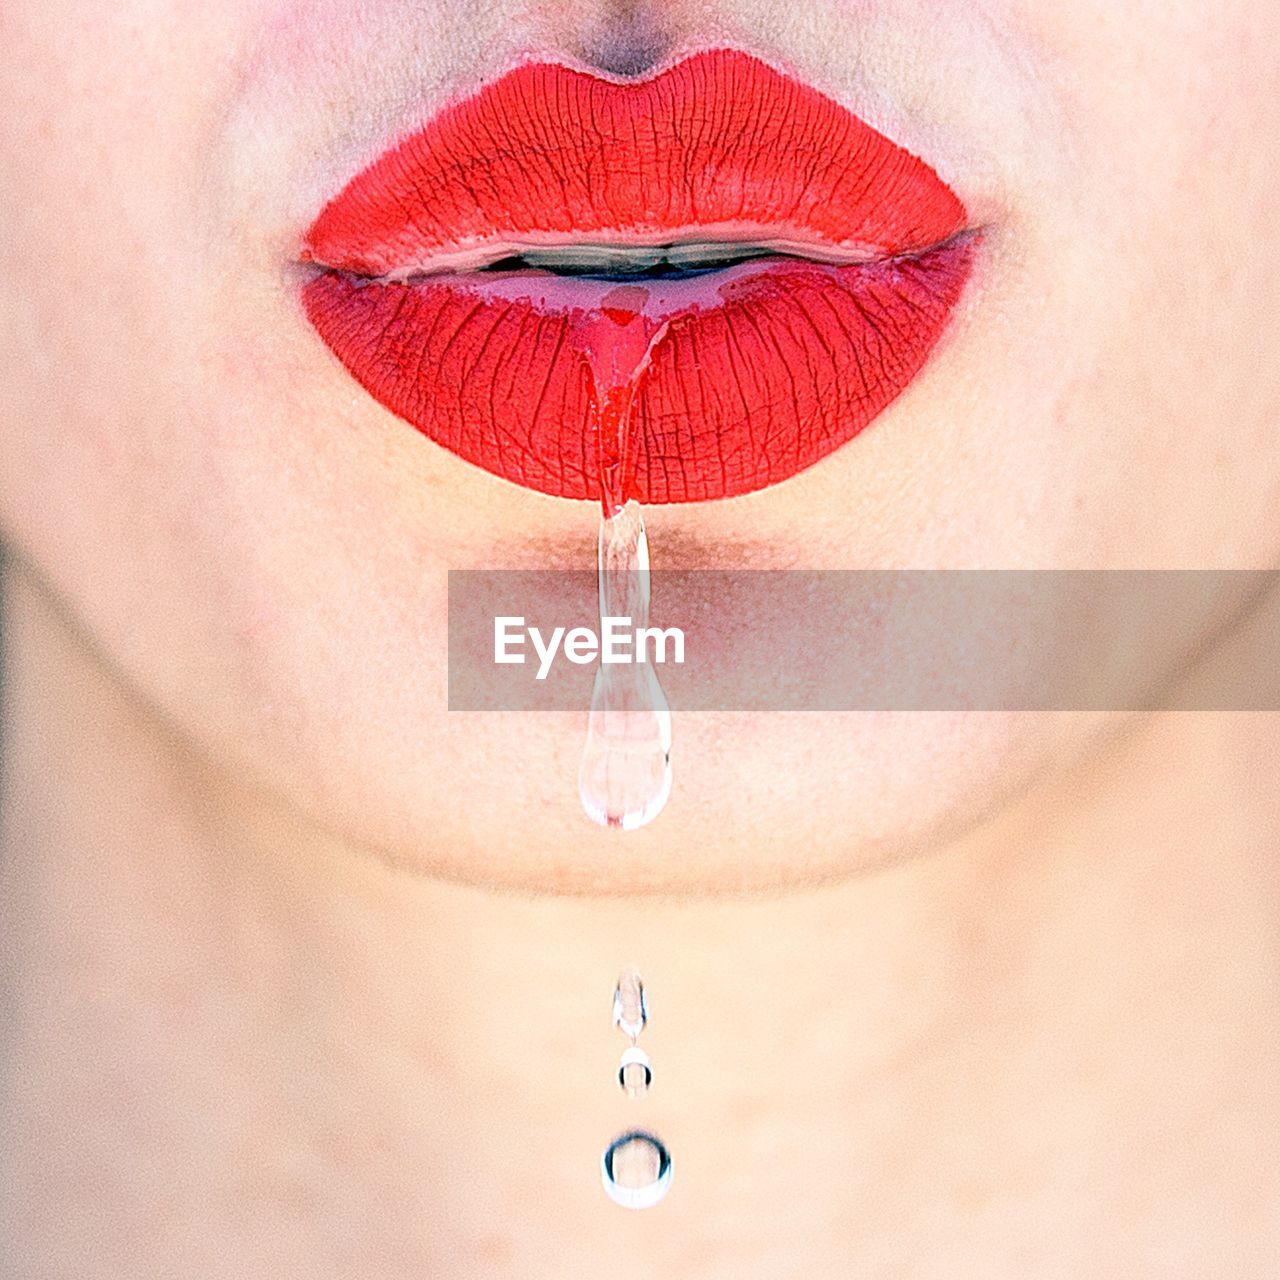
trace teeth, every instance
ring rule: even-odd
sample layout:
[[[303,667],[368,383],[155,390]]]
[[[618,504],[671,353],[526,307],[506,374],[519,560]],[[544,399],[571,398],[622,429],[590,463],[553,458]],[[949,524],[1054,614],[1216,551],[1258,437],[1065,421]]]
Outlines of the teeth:
[[[690,242],[660,246],[577,245],[551,248],[533,248],[522,250],[519,256],[530,266],[555,271],[585,273],[618,274],[640,273],[664,265],[686,270],[711,268],[776,252],[765,245],[722,242]]]
[[[673,244],[665,249],[666,260],[679,267],[713,266],[728,262],[768,255],[777,251],[766,246],[741,243],[737,244],[725,242]]]

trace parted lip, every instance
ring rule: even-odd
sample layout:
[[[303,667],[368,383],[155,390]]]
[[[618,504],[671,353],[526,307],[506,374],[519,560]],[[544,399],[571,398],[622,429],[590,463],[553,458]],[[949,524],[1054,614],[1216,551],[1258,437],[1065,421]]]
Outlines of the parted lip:
[[[635,322],[663,335],[635,401],[630,495],[649,502],[700,500],[748,492],[803,470],[855,435],[909,384],[939,339],[970,271],[974,245],[962,203],[930,167],[818,90],[739,50],[717,49],[694,55],[643,81],[614,81],[553,63],[527,63],[445,108],[354,177],[323,209],[304,237],[300,257],[317,269],[302,291],[308,318],[344,365],[377,400],[451,451],[505,479],[563,497],[598,497],[599,465],[592,429],[590,374],[581,339],[624,280]],[[664,251],[649,265],[642,246]]]

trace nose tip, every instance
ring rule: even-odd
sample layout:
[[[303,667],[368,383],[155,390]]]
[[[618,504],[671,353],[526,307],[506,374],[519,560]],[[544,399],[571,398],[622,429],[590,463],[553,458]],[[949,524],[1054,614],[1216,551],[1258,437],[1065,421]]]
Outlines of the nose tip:
[[[577,53],[585,64],[597,70],[620,77],[640,77],[649,72],[667,56],[673,47],[674,39],[669,26],[655,10],[655,5],[648,0],[619,0],[602,13],[581,40]]]

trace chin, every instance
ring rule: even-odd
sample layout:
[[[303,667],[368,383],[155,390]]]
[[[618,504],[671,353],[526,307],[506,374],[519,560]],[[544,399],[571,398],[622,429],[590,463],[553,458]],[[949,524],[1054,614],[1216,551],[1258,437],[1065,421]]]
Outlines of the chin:
[[[1096,733],[1100,717],[1084,713],[704,713],[677,716],[676,782],[667,809],[651,826],[628,832],[601,830],[584,816],[574,786],[584,716],[553,713],[477,713],[440,721],[427,737],[436,747],[400,770],[368,764],[363,777],[333,756],[330,769],[288,780],[294,799],[343,843],[408,874],[519,894],[612,897],[663,895],[698,897],[780,893],[840,882],[904,862],[941,854],[975,828],[999,819],[1022,795],[1071,763]]]

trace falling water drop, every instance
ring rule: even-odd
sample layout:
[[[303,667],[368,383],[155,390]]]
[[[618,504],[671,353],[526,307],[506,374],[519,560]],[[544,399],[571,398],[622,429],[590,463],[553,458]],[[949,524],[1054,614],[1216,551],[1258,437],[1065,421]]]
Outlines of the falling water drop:
[[[579,772],[579,793],[585,813],[599,825],[631,831],[652,821],[663,808],[671,792],[671,712],[651,662],[605,663],[598,664],[589,712],[587,736]],[[639,506],[634,501],[626,503],[614,516],[602,517],[598,545],[599,617],[630,618],[633,632],[649,625],[649,573],[647,543]]]
[[[638,1048],[633,1046],[623,1052],[620,1060],[618,1077],[620,1085],[629,1097],[639,1097],[646,1094],[652,1082],[652,1069],[648,1056]]]
[[[671,1183],[672,1166],[669,1154],[659,1139],[645,1131],[633,1130],[621,1135],[612,1142],[602,1156],[602,1179],[605,1190],[615,1202],[627,1208],[644,1209],[656,1205],[665,1195]]]
[[[612,1009],[613,1024],[634,1044],[647,1025],[648,1015],[648,1000],[643,981],[639,972],[634,966],[628,966],[620,975],[614,990]]]
[[[623,285],[602,296],[599,307],[578,317],[573,338],[583,357],[590,384],[601,506],[597,551],[599,613],[603,635],[605,618],[628,619],[632,636],[649,625],[650,576],[647,537],[638,502],[628,501],[637,446],[634,428],[636,399],[669,326],[645,314],[651,295],[643,286]],[[605,662],[601,654],[590,703],[587,736],[579,772],[579,793],[585,814],[602,826],[631,831],[652,821],[663,809],[671,790],[671,711],[651,663],[641,660],[622,663]]]
[[[667,1192],[671,1176],[671,1159],[663,1143],[653,1134],[640,1130],[631,1130],[614,1139],[602,1155],[602,1180],[606,1191],[615,1202],[629,1208],[642,1209],[657,1204]],[[648,1018],[647,998],[642,978],[635,966],[627,966],[616,983],[612,1005],[613,1022],[629,1039],[630,1045],[621,1056],[618,1075],[620,1086],[633,1098],[646,1094],[652,1079],[649,1057],[636,1046],[637,1037],[644,1031]]]

